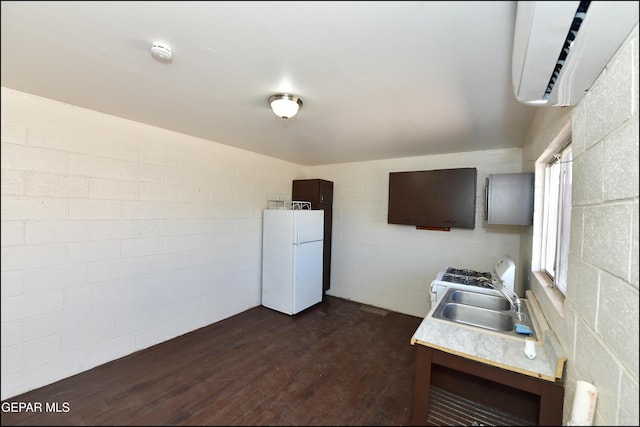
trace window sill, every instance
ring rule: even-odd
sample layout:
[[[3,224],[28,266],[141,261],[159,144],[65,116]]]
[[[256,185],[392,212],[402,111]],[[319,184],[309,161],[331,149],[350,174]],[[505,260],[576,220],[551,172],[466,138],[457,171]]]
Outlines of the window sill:
[[[564,317],[564,296],[555,288],[554,288],[552,283],[545,274],[535,271],[534,270],[533,275],[535,280],[540,286],[540,288],[544,293],[549,301],[553,306],[561,317]]]

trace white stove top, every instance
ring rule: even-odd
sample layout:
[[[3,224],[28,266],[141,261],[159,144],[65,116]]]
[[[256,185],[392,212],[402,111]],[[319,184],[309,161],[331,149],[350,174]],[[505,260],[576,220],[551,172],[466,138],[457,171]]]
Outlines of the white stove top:
[[[493,292],[494,288],[487,281],[495,283],[502,281],[504,285],[514,291],[515,277],[515,263],[509,256],[502,256],[496,263],[492,272],[481,272],[469,269],[453,267],[449,267],[437,274],[436,278],[431,285],[431,292],[435,294],[437,300],[446,289],[452,287],[462,289],[472,290],[476,292]]]
[[[491,281],[497,281],[498,279],[494,273],[490,272],[479,272],[467,269],[460,269],[452,267],[451,266],[437,274],[436,281],[482,287],[490,288],[491,286],[486,282]]]

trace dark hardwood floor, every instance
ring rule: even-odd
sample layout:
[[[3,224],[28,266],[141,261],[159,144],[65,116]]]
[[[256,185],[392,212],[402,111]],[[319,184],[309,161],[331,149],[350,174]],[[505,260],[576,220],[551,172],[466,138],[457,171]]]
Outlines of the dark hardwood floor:
[[[262,307],[254,308],[227,319],[55,383],[12,398],[8,402],[41,403],[43,412],[6,412],[4,401],[1,425],[342,425],[408,425],[411,413],[416,351],[409,341],[423,318],[391,312],[326,295],[323,302],[295,316],[290,316]],[[45,404],[58,403],[61,412],[47,412]]]

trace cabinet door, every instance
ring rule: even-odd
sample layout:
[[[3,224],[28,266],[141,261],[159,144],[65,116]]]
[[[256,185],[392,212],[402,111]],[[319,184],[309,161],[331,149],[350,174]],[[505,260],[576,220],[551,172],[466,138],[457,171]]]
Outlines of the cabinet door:
[[[429,172],[429,194],[428,225],[434,227],[475,228],[477,168],[459,168],[455,169],[433,170]]]
[[[388,223],[393,224],[416,225],[430,225],[428,215],[429,171],[413,171],[411,172],[391,172],[389,175]]]
[[[305,180],[293,180],[292,196],[293,200],[306,201],[311,202],[312,206],[312,209],[321,209],[332,204],[333,194],[333,182],[319,179],[309,179]]]
[[[488,224],[517,225],[533,225],[533,217],[534,173],[512,173],[510,174],[497,174],[491,175],[486,179],[485,190],[485,218]]]
[[[319,198],[318,202],[322,205],[331,205],[333,201],[333,182],[324,180],[319,180]]]

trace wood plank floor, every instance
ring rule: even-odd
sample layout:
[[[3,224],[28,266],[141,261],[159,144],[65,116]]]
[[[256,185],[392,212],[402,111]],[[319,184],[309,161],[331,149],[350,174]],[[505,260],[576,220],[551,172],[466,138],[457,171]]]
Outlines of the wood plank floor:
[[[295,316],[290,316],[262,307],[257,307],[211,325],[47,386],[9,399],[13,402],[42,403],[42,413],[2,412],[1,425],[342,425],[407,425],[410,420],[415,366],[415,349],[409,341],[423,318],[391,312],[326,295],[323,302]],[[45,412],[45,403],[68,404],[68,412]]]

